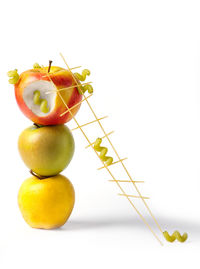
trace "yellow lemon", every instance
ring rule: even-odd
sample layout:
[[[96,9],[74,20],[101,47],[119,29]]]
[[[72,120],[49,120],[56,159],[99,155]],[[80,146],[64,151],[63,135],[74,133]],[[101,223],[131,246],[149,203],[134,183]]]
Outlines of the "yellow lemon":
[[[24,219],[31,227],[36,228],[51,229],[59,227],[63,225],[67,220],[72,212],[75,200],[75,194],[73,186],[71,182],[67,178],[62,175],[58,174],[57,176],[50,177],[43,179],[38,179],[37,177],[33,176],[24,181],[20,188],[18,195],[18,204]]]

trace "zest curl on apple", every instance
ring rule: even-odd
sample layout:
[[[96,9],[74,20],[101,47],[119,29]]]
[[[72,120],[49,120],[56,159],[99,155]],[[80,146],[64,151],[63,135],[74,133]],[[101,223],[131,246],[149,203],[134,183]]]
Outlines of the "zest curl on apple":
[[[77,81],[75,81],[70,71],[60,67],[54,66],[50,63],[48,67],[43,67],[36,63],[33,68],[24,72],[19,75],[17,69],[8,72],[8,76],[10,77],[9,82],[15,86],[15,95],[18,106],[25,116],[35,123],[41,125],[52,125],[63,124],[69,121],[78,111],[80,107],[83,93],[87,90],[92,94],[93,90],[92,85],[78,86],[81,82],[78,80],[85,80],[85,76],[90,75],[90,70],[83,70],[82,75],[78,74],[76,77],[76,72],[74,75]],[[64,113],[66,110],[65,102],[70,110],[71,107],[72,114],[68,112]],[[61,101],[60,94],[63,100],[62,100]],[[58,95],[57,91],[60,91]]]

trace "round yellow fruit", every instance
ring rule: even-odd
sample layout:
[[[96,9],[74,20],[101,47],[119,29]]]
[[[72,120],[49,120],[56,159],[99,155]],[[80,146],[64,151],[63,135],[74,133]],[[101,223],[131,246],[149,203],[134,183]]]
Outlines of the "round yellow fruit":
[[[70,215],[73,209],[75,200],[75,194],[73,186],[71,182],[67,178],[59,174],[55,176],[42,179],[38,179],[37,177],[33,176],[24,181],[20,188],[18,195],[18,202],[20,210],[25,220],[31,227],[35,228],[50,229],[57,228],[61,226],[66,222]]]

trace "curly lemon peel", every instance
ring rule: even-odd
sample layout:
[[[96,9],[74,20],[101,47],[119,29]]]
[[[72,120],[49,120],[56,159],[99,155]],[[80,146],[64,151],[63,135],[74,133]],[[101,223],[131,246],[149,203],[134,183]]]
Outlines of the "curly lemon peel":
[[[19,77],[18,70],[16,69],[10,71],[9,70],[7,74],[10,79],[9,80],[10,85],[11,84],[15,84],[19,81]]]
[[[34,93],[33,100],[34,104],[41,106],[40,107],[41,112],[46,113],[50,112],[49,111],[48,103],[46,99],[41,99],[40,96],[40,92],[41,91],[38,90],[34,91]]]
[[[168,242],[173,242],[177,239],[178,241],[183,243],[184,242],[187,240],[188,236],[187,232],[186,234],[185,232],[182,236],[179,231],[174,231],[172,235],[170,236],[168,232],[166,231],[164,231],[163,234],[165,238]]]
[[[102,138],[97,138],[94,144],[94,149],[99,152],[100,152],[100,155],[99,156],[102,161],[105,162],[105,165],[108,166],[112,164],[113,160],[113,158],[108,156],[106,156],[107,152],[108,152],[108,148],[104,147],[102,147],[100,146],[102,142]]]

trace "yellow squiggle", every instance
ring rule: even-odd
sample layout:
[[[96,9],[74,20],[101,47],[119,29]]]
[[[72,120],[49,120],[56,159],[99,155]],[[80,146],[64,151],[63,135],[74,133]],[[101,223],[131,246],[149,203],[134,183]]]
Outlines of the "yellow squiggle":
[[[85,81],[87,75],[88,77],[90,74],[90,70],[86,69],[85,68],[82,72],[82,74],[78,73],[74,73],[75,77],[80,81]],[[80,94],[84,94],[87,90],[89,92],[87,93],[91,93],[89,94],[93,93],[93,87],[90,85],[89,84],[82,86],[80,85],[78,88],[78,90]]]
[[[16,84],[18,82],[19,78],[18,70],[16,69],[10,71],[9,70],[7,74],[10,79],[9,78],[9,83],[12,84]]]
[[[41,68],[41,67],[38,63],[34,63],[33,67],[34,69]]]
[[[48,113],[49,111],[48,103],[46,99],[41,99],[40,96],[40,92],[41,91],[38,90],[34,91],[33,101],[34,103],[35,104],[40,106],[40,110],[44,113]]]
[[[163,234],[166,240],[170,242],[174,242],[176,239],[180,242],[185,242],[187,240],[188,236],[187,232],[186,234],[185,232],[182,236],[179,231],[174,231],[172,235],[170,236],[168,232],[166,231],[164,231]]]
[[[83,89],[82,90],[84,94],[87,90],[89,92],[87,93],[91,93],[89,94],[93,93],[93,89],[92,85],[86,84],[88,85],[83,86]]]
[[[112,164],[113,160],[113,158],[108,156],[106,156],[106,155],[108,151],[109,150],[105,147],[102,147],[100,146],[102,142],[102,138],[97,138],[94,144],[94,149],[99,152],[100,152],[100,155],[99,156],[102,161],[105,162],[105,165],[108,166]]]
[[[78,73],[74,73],[74,74],[78,80],[83,81],[85,81],[87,75],[88,77],[90,75],[90,71],[88,69],[84,69],[82,72],[82,74]]]
[[[81,85],[77,87],[78,90],[80,94],[84,94],[87,90],[88,92],[88,93],[92,94],[93,93],[93,89],[92,85],[86,84],[88,85],[81,86]]]

